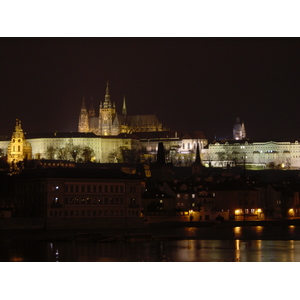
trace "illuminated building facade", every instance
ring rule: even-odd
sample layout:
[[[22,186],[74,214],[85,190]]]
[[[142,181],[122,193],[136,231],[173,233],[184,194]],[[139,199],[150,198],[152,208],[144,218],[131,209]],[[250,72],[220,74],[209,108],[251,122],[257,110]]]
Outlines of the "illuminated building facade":
[[[263,169],[268,168],[279,168],[283,169],[300,168],[300,145],[298,141],[284,142],[276,142],[272,141],[266,142],[253,142],[249,140],[226,140],[222,141],[216,141],[209,144],[207,149],[202,150],[202,159],[204,163],[213,167],[225,167],[230,166],[243,165],[246,167],[250,167]]]
[[[156,161],[156,156],[159,142],[163,142],[166,153],[166,161],[171,162],[179,166],[186,166],[192,164],[195,160],[197,142],[202,150],[207,144],[207,140],[202,132],[189,133],[177,131],[158,131],[156,132],[137,132],[134,134],[120,134],[117,136],[98,136],[93,133],[69,133],[57,132],[53,133],[31,134],[26,135],[26,147],[20,148],[20,151],[26,151],[19,153],[19,158],[23,160],[25,157],[40,160],[57,160],[82,162],[89,161],[105,163],[132,162],[144,162],[142,161],[152,162]],[[6,156],[11,157],[16,154],[13,150],[14,148],[10,146],[11,142],[3,139],[0,143],[0,148]],[[121,152],[126,152],[131,155],[130,161],[126,161]],[[83,153],[90,150],[90,155],[85,158]],[[30,146],[31,152],[28,151]]]

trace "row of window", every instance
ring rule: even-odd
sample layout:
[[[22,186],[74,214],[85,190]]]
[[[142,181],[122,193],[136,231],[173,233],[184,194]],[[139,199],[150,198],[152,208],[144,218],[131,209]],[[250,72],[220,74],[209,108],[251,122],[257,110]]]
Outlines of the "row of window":
[[[103,205],[101,204],[108,205],[120,205],[124,204],[124,197],[65,197],[64,202],[64,204],[81,204],[86,205],[90,204]],[[59,199],[57,197],[53,199],[54,203],[58,203],[59,201]]]
[[[101,192],[108,193],[123,193],[124,191],[124,186],[122,185],[85,185],[77,184],[74,184],[70,185],[66,185],[66,192],[73,193],[80,193],[78,192],[87,193],[97,193]]]
[[[60,210],[50,210],[49,215],[49,217],[124,217],[125,213],[124,214],[124,210],[103,210],[105,211],[99,210],[66,210],[63,212]],[[139,211],[137,210],[129,210],[127,216],[130,217],[138,217],[139,215]]]
[[[251,203],[252,205],[256,203],[255,202],[254,200],[251,200],[251,202],[247,200],[238,200],[238,204],[240,205],[245,204],[243,205],[247,205]]]

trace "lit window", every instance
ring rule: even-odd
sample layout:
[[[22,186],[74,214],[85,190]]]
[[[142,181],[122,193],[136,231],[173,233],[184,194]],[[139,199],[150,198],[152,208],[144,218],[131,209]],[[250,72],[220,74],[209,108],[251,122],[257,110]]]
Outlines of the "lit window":
[[[195,198],[195,194],[192,194],[192,198]]]

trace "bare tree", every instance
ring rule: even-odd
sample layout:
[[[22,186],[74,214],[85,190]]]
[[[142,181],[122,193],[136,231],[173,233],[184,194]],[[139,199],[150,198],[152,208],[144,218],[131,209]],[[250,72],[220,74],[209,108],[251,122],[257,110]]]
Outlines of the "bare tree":
[[[52,146],[48,146],[45,153],[46,154],[46,158],[49,159],[53,160],[54,158],[55,160],[55,155],[57,151],[57,149]]]
[[[87,146],[85,148],[84,146],[81,152],[81,155],[83,159],[84,162],[87,162],[92,160],[92,159],[95,155],[94,150],[91,148]]]

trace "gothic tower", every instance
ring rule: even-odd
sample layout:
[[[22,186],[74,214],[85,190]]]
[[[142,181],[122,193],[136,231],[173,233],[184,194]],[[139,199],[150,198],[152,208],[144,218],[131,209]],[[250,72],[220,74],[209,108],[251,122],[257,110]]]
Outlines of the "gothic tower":
[[[93,103],[93,99],[91,96],[91,105],[89,111],[89,115],[88,113],[89,117],[95,117],[95,111]]]
[[[239,140],[246,139],[246,132],[244,124],[240,122],[240,118],[238,116],[236,119],[236,123],[234,124],[233,131],[233,139],[235,140]]]
[[[83,95],[83,97],[81,109],[80,115],[79,117],[78,132],[85,132],[85,133],[90,131],[89,128],[89,114],[86,107],[85,103],[85,99]]]
[[[100,105],[99,116],[99,131],[100,135],[111,135],[112,133],[112,127],[114,119],[116,115],[116,109],[115,104],[111,103],[109,91],[108,82],[107,83],[106,92],[105,96],[105,100],[103,105],[101,101]]]

